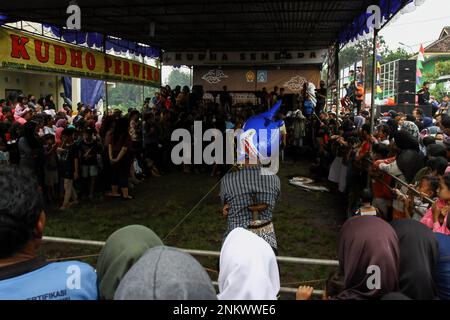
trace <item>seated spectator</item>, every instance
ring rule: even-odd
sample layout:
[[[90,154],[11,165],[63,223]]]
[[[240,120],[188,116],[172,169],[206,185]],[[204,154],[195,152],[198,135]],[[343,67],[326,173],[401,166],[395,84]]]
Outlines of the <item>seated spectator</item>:
[[[275,255],[270,245],[260,237],[250,231],[239,227],[230,232],[223,243],[220,256],[219,291],[218,300],[276,300],[280,287],[280,278],[278,266]]]
[[[397,235],[393,229],[388,223],[381,219],[375,219],[372,217],[354,217],[347,220],[341,229],[339,242],[338,257],[340,268],[340,273],[344,278],[344,289],[338,294],[330,298],[340,300],[370,300],[379,299],[388,293],[398,291],[398,271],[400,255]],[[379,286],[368,286],[367,284],[373,282],[374,273],[377,274],[379,281]],[[370,266],[379,266],[378,274],[377,270],[371,270]]]
[[[27,173],[13,167],[0,169],[0,213],[0,240],[2,244],[0,248],[0,299],[17,300],[27,299],[32,300],[97,300],[96,274],[92,267],[77,261],[71,261],[50,263],[38,254],[44,232],[46,218],[43,208],[43,200],[37,184]]]
[[[121,280],[128,271],[141,257],[145,251],[154,247],[163,245],[161,239],[151,230],[144,226],[138,225],[131,225],[122,228],[116,231],[108,237],[98,259],[96,268],[98,280],[99,295],[100,299],[111,300],[114,298],[114,294]]]
[[[414,300],[430,300],[435,299],[437,295],[437,291],[435,283],[433,279],[433,274],[438,258],[439,250],[437,241],[433,233],[420,222],[409,219],[403,219],[392,222],[392,226],[397,234],[399,240],[400,250],[400,265],[399,282],[400,292]]]
[[[197,260],[188,254],[171,247],[158,246],[146,251],[142,257],[135,263],[125,275],[121,281],[114,295],[114,300],[215,300],[217,299],[215,290],[207,273]]]

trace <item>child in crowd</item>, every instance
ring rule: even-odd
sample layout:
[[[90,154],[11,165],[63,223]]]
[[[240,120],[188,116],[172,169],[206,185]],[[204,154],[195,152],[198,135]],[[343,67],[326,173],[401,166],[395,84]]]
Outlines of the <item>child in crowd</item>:
[[[62,166],[62,171],[61,173],[64,180],[64,201],[60,209],[63,210],[67,209],[70,206],[74,205],[78,203],[78,199],[77,194],[74,187],[74,180],[77,180],[79,176],[79,166],[78,151],[76,146],[74,143],[74,129],[66,128],[62,133],[62,144],[58,151],[60,158]]]
[[[353,214],[356,216],[378,216],[380,215],[378,209],[376,208],[372,205],[373,197],[372,192],[368,189],[367,188],[363,190],[362,191],[360,195],[361,207]]]
[[[445,234],[450,235],[450,231],[447,227],[447,214],[450,208],[449,206],[450,202],[450,174],[446,174],[442,179],[441,177],[438,192],[438,200],[434,202],[431,208],[428,209],[425,214],[421,220],[421,222],[427,226],[435,232],[441,233]]]
[[[93,199],[94,192],[95,188],[96,177],[98,176],[98,155],[102,153],[101,147],[96,138],[94,134],[94,129],[87,127],[83,132],[82,139],[79,143],[79,157],[80,161],[82,178],[88,183],[89,187],[89,199]]]
[[[57,146],[55,142],[55,136],[51,134],[46,134],[43,139],[44,141],[44,151],[45,161],[44,168],[45,184],[47,188],[47,195],[49,203],[56,200],[56,196],[57,192],[55,192],[55,185],[58,185],[59,180],[58,175],[58,165]]]
[[[420,221],[423,217],[428,209],[430,208],[431,204],[425,201],[420,197],[416,195],[412,195],[409,199],[411,200],[406,203],[408,212],[410,212],[410,216],[414,219]],[[421,179],[417,188],[417,191],[429,198],[435,200],[438,191],[440,179],[437,177],[432,175],[428,175]]]
[[[43,127],[43,131],[44,135],[51,134],[51,135],[55,135],[56,131],[56,127],[54,118],[52,116],[48,115],[45,118],[45,126]]]

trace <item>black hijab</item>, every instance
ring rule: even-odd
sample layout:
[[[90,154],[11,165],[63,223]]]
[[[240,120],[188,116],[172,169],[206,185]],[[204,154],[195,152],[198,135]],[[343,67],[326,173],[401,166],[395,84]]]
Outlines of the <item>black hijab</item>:
[[[433,278],[434,269],[436,265],[439,254],[439,250],[438,243],[432,231],[428,229],[425,225],[417,221],[410,219],[402,219],[392,222],[391,224],[397,234],[400,246],[400,275],[399,280],[400,292],[414,300],[431,300],[436,298],[437,294],[437,290]]]
[[[405,150],[409,149],[419,151],[419,144],[418,142],[408,131],[404,130],[399,130],[401,131],[397,131],[394,135],[394,140],[397,147],[401,150]]]
[[[395,135],[394,139],[396,145],[401,151],[397,157],[396,161],[398,167],[405,177],[406,181],[411,184],[417,172],[424,167],[424,157],[419,151],[419,144],[417,140],[408,132],[404,130],[399,130]]]
[[[397,235],[391,226],[383,220],[379,218],[370,216],[357,216],[347,220],[343,226],[340,233],[338,255],[340,272],[344,277],[344,290],[333,298],[340,300],[358,300],[379,299],[388,293],[398,291],[399,249]],[[368,271],[370,266],[378,266],[380,271],[380,289],[369,288],[368,285],[374,273]]]

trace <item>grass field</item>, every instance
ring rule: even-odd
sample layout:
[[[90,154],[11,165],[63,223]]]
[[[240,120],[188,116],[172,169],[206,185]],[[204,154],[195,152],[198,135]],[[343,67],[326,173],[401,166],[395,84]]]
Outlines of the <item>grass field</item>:
[[[191,209],[211,188],[218,181],[206,173],[197,175],[173,172],[162,177],[150,179],[134,189],[135,200],[127,201],[106,198],[83,204],[64,212],[48,210],[47,217],[46,235],[94,240],[104,240],[114,231],[129,224],[142,224],[152,229],[163,239]],[[288,179],[295,175],[308,175],[308,163],[283,163],[278,174],[281,180],[281,196],[274,213],[274,223],[277,236],[280,255],[285,256],[336,259],[337,233],[344,216],[343,200],[338,194],[329,193],[306,192],[289,184]],[[220,201],[216,188],[196,209],[164,242],[168,245],[183,248],[199,249],[220,251],[222,236],[225,229],[225,221],[222,217]],[[299,282],[326,278],[330,270],[328,267],[304,266],[293,264],[282,264],[280,268],[282,285],[296,287]],[[44,254],[50,258],[58,258],[98,253],[97,247],[45,243],[42,249]],[[216,269],[217,259],[209,258],[199,258],[200,262],[208,269]],[[89,258],[84,260],[95,266],[96,258]],[[210,271],[210,275],[214,280],[218,275]],[[320,281],[315,286],[320,289],[322,285]]]

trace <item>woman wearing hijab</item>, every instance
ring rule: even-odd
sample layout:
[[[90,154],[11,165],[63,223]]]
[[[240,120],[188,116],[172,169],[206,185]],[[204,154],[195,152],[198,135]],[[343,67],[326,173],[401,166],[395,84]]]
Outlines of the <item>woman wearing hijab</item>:
[[[197,260],[188,254],[180,251],[175,248],[163,246],[158,246],[148,250],[144,254],[131,268],[124,276],[117,289],[114,296],[114,300],[216,300],[216,292],[207,273]]]
[[[439,250],[438,243],[432,231],[420,222],[410,219],[402,219],[393,222],[391,224],[397,234],[399,240],[400,250],[400,265],[399,282],[400,292],[414,300],[430,300],[435,299],[437,295],[437,291],[433,277],[434,270],[439,256]]]
[[[55,137],[55,141],[57,145],[61,145],[62,143],[62,133],[67,126],[68,123],[66,119],[60,119],[56,122]]]
[[[96,267],[100,299],[112,300],[117,287],[124,276],[127,272],[141,257],[147,250],[157,246],[163,245],[161,239],[151,230],[145,226],[137,225],[131,225],[122,228],[114,232],[107,240],[100,254]]]
[[[339,300],[368,300],[379,299],[388,293],[398,291],[399,249],[397,236],[394,230],[388,223],[381,219],[369,216],[357,216],[347,220],[343,226],[340,233],[338,254],[340,273],[344,278],[344,290],[332,298]]]
[[[226,238],[223,244],[220,256],[220,271],[218,280],[220,293],[217,296],[219,300],[276,300],[280,287],[280,277],[276,257],[270,245],[257,235],[245,229],[239,227],[230,232]]]

